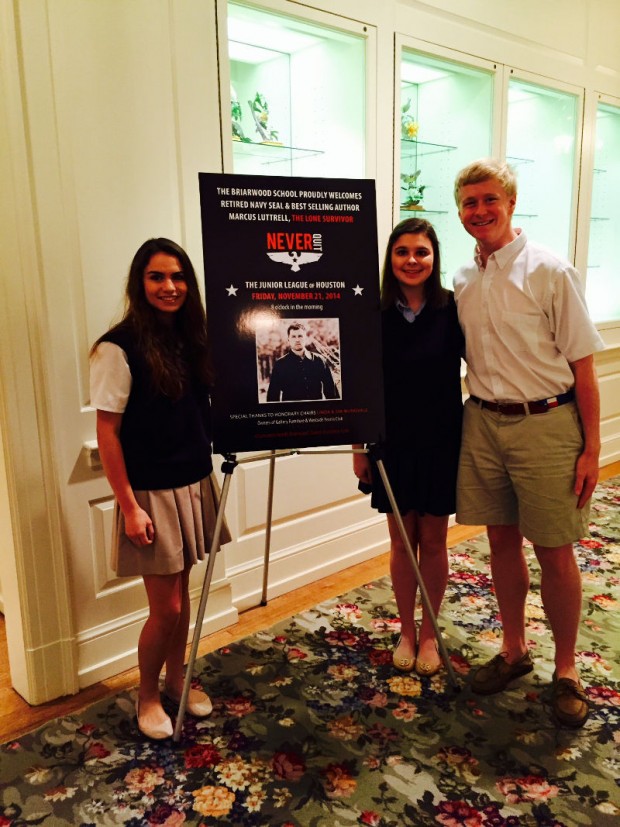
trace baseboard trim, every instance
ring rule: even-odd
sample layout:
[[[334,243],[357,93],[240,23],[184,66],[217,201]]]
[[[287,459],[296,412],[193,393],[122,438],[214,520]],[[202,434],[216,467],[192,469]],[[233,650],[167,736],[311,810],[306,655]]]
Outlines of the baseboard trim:
[[[319,538],[319,542],[286,549],[270,556],[267,589],[267,599],[282,595],[384,553],[389,549],[384,522],[379,523],[373,522],[370,526],[349,534]],[[227,572],[233,591],[233,603],[240,612],[260,605],[264,572],[263,559],[256,558],[242,567]]]

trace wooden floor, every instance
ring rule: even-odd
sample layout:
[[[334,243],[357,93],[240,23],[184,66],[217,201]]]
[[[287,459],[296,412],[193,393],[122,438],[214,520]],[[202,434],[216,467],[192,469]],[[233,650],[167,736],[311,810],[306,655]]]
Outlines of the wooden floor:
[[[388,572],[388,555],[384,554],[282,596],[271,599],[267,606],[253,608],[241,614],[237,623],[202,639],[197,654],[203,655],[294,615],[328,598],[337,596],[384,575]],[[131,669],[105,681],[92,685],[75,695],[34,707],[27,704],[11,686],[8,663],[4,620],[0,614],[0,744],[16,738],[53,718],[75,712],[95,702],[138,685],[138,669]],[[474,536],[482,531],[483,527],[452,526],[449,531],[449,545],[453,546]],[[601,480],[620,474],[620,462],[616,462],[601,471]]]

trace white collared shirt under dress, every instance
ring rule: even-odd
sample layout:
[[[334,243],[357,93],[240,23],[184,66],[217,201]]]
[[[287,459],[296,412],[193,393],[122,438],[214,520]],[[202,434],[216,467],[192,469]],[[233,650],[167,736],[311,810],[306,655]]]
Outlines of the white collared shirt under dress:
[[[423,301],[420,307],[415,311],[407,304],[398,298],[394,301],[396,306],[408,323],[413,323],[425,307],[427,301]]]
[[[516,239],[491,255],[483,269],[479,258],[460,268],[454,276],[454,289],[460,323],[465,336],[467,369],[466,383],[469,393],[483,400],[507,402],[526,402],[557,396],[573,387],[574,378],[569,364],[603,349],[605,345],[588,314],[583,287],[579,274],[571,264],[538,244],[528,241],[521,230]]]

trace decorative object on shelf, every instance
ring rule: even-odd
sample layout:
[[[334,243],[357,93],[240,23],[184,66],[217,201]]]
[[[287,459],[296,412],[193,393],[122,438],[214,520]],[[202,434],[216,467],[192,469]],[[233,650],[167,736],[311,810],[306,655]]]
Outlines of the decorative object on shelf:
[[[407,140],[411,140],[415,139],[418,133],[419,127],[413,116],[409,112],[411,105],[411,99],[408,99],[406,103],[401,108],[401,137]]]
[[[262,139],[262,143],[281,145],[278,140],[278,132],[269,128],[268,122],[269,118],[269,108],[267,102],[261,93],[257,92],[253,101],[248,101],[255,123],[257,131]]]
[[[242,119],[242,109],[234,88],[231,83],[230,89],[231,101],[231,115],[232,137],[234,141],[250,142],[250,139],[245,136],[241,123]]]
[[[411,174],[401,173],[400,177],[403,182],[401,189],[405,194],[404,200],[400,204],[402,210],[424,210],[422,203],[424,192],[427,186],[418,184],[418,179],[422,170],[417,170]]]

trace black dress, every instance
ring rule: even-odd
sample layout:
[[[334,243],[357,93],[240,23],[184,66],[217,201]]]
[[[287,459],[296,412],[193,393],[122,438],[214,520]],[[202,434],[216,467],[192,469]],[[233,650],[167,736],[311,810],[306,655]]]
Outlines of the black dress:
[[[425,306],[413,323],[408,322],[395,305],[382,312],[382,329],[386,432],[384,465],[401,514],[413,510],[420,514],[445,515],[455,512],[456,478],[461,435],[462,407],[460,359],[464,349],[464,339],[459,325],[453,293],[445,307],[436,309]],[[384,514],[392,510],[377,468],[372,465],[371,505]]]

